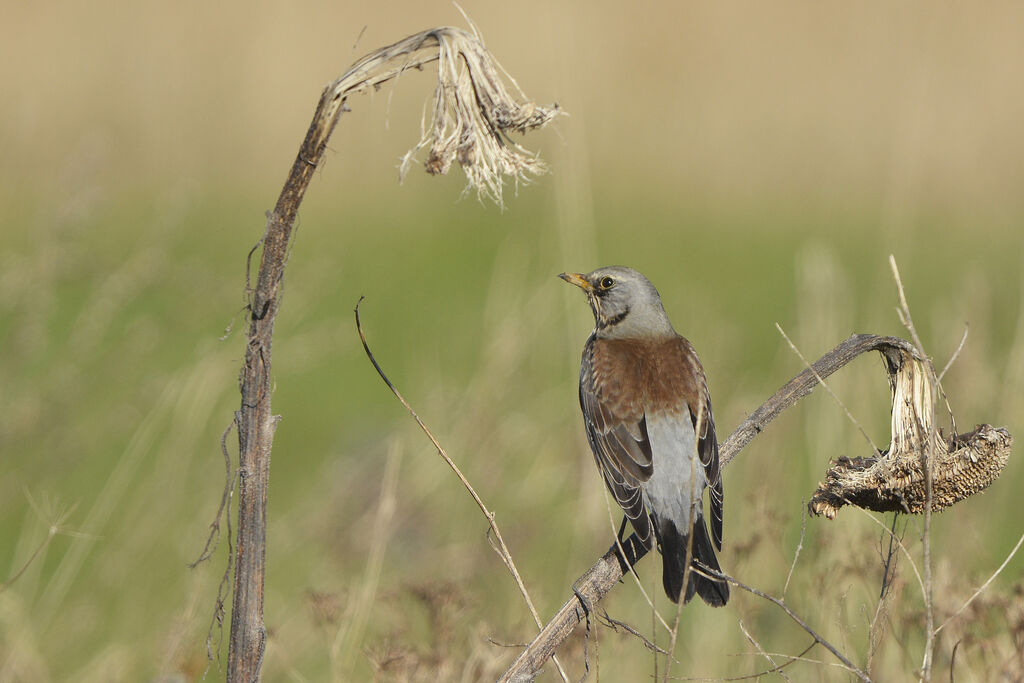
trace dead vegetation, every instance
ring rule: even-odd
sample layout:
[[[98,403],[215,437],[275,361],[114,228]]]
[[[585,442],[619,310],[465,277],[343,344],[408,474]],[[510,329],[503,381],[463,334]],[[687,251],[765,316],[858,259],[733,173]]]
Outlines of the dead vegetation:
[[[847,504],[879,512],[902,512],[908,514],[922,514],[927,504],[926,476],[918,453],[889,451],[878,457],[840,457],[826,473],[826,482],[819,485],[810,502],[812,513],[834,519],[839,509]],[[932,511],[940,511],[988,487],[999,475],[1007,463],[1014,439],[1006,429],[984,424],[976,427],[972,432],[937,441],[932,482]]]

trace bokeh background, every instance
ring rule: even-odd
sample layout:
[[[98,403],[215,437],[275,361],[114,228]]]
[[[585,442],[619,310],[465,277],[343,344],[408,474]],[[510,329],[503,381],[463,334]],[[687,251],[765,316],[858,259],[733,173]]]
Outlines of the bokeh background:
[[[415,142],[433,79],[429,69],[350,102],[302,210],[274,346],[274,410],[283,416],[274,442],[269,503],[266,681],[494,679],[536,629],[507,572],[487,543],[486,520],[364,359],[350,313],[361,294],[366,331],[380,361],[495,513],[543,619],[568,599],[570,585],[609,545],[612,524],[575,402],[578,354],[593,322],[582,297],[554,275],[618,262],[643,270],[659,287],[672,319],[703,355],[722,437],[803,365],[773,327],[778,322],[810,358],[856,331],[903,335],[887,256],[896,256],[923,341],[941,368],[969,325],[967,343],[944,383],[961,429],[986,421],[1020,434],[1024,412],[1024,93],[1024,8],[1018,3],[737,3],[462,2],[492,50],[531,98],[560,104],[569,115],[523,141],[549,162],[553,174],[507,192],[505,211],[462,195],[464,179],[413,173],[399,186],[396,160]],[[0,681],[212,680],[225,674],[205,650],[227,546],[194,570],[225,483],[219,439],[238,404],[237,375],[244,349],[244,266],[300,144],[321,89],[360,55],[426,27],[466,22],[450,2],[20,2],[0,1],[0,226],[0,638]],[[922,598],[905,557],[884,610],[877,610],[884,533],[867,515],[845,509],[836,521],[802,520],[804,505],[832,457],[864,454],[869,446],[829,396],[816,393],[770,427],[726,470],[725,569],[752,585],[779,596],[804,533],[786,601],[823,635],[882,680],[911,679],[924,651]],[[934,517],[933,539],[937,619],[951,615],[1005,558],[1024,529],[1019,498],[1024,472],[1016,455],[990,490]],[[799,654],[811,639],[769,603],[738,591],[726,610],[693,604],[684,610],[674,675],[716,677],[752,674],[770,667],[743,631],[769,653]],[[936,674],[962,681],[1012,679],[1024,670],[1023,557],[1019,556],[937,640]],[[865,357],[835,377],[833,388],[877,442],[888,442],[888,391],[881,362]],[[587,644],[587,656],[605,680],[642,680],[655,671],[652,656],[635,637],[600,626]],[[662,645],[668,641],[634,582],[625,582],[601,606]],[[789,669],[792,680],[847,680],[820,647]],[[657,561],[639,566],[644,586],[667,614]],[[575,637],[560,654],[573,677],[583,673],[584,640]],[[920,519],[896,520],[911,555],[920,563]],[[225,653],[226,629],[212,629],[214,655]]]

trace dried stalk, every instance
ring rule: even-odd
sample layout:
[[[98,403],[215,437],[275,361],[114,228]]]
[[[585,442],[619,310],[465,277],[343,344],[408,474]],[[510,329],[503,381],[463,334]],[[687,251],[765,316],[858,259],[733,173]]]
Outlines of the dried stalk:
[[[813,391],[823,380],[865,352],[876,351],[882,354],[891,377],[911,359],[916,363],[920,358],[914,345],[900,338],[864,334],[851,336],[793,378],[755,411],[720,445],[720,466],[725,467],[758,434],[780,414]],[[547,659],[582,619],[583,611],[576,596],[570,598],[504,674],[500,680],[517,682],[533,680]],[[623,553],[614,545],[574,584],[590,605],[595,605],[610,591],[632,564],[639,560],[647,551],[636,536],[632,535],[623,544]],[[905,438],[894,434],[894,444]],[[864,673],[853,670],[858,676]]]
[[[822,637],[813,629],[782,600],[747,585],[724,574],[720,576],[716,573],[712,575],[716,578],[724,578],[734,585],[750,593],[775,604],[779,608],[813,638],[816,643],[821,645],[840,661],[845,669],[866,683],[871,683],[871,679],[867,673],[857,667],[834,646]]]
[[[766,652],[759,642],[749,631],[744,624],[742,619],[738,619],[738,625],[748,642],[755,647],[759,654],[767,659],[771,667],[770,671],[776,673],[782,678],[788,682],[791,680],[786,674],[782,672],[782,668],[775,660],[772,655]],[[805,654],[812,648],[817,645],[816,641],[812,641],[811,645],[800,655]],[[763,674],[759,673],[755,676],[758,680]],[[793,662],[790,661],[781,666],[786,666]]]
[[[904,388],[904,409],[901,416],[902,423],[909,422],[912,428],[901,434],[904,442],[911,442],[916,448],[924,482],[925,495],[922,540],[923,569],[926,594],[925,599],[926,643],[920,675],[921,680],[930,682],[935,643],[933,587],[931,563],[931,542],[930,531],[934,500],[933,484],[935,475],[934,458],[941,443],[934,420],[934,408],[938,394],[938,381],[931,359],[927,355],[914,325],[895,258],[891,253],[889,259],[898,293],[900,305],[898,310],[901,319],[911,336],[921,361],[919,366],[908,381],[905,377],[902,383],[911,385],[910,389]],[[893,451],[897,446],[897,392],[900,387],[894,387],[893,425]]]
[[[378,374],[392,393],[406,409],[446,463],[466,489],[488,522],[490,532],[496,541],[495,550],[511,574],[538,627],[543,625],[498,526],[495,513],[490,510],[458,466],[447,453],[438,440],[388,377],[372,353],[362,327],[358,309],[364,299],[360,298],[354,310],[357,331],[365,353]],[[566,674],[555,659],[555,662],[564,681],[568,681]]]
[[[937,635],[943,628],[957,617],[988,587],[1010,562],[1024,543],[1024,535],[1023,533],[1013,548],[1001,564],[985,582],[951,615],[933,631]]]
[[[250,323],[244,365],[241,372],[241,408],[236,418],[239,436],[238,503],[239,523],[227,677],[229,681],[255,681],[259,678],[266,637],[263,620],[267,492],[272,441],[278,419],[271,411],[271,357],[273,330],[280,301],[279,296],[297,212],[315,172],[323,160],[328,141],[350,94],[365,91],[430,62],[440,62],[431,125],[415,148],[431,147],[426,169],[434,174],[446,172],[454,159],[463,167],[469,182],[481,194],[501,203],[503,175],[509,175],[518,182],[545,169],[539,160],[511,141],[509,135],[543,126],[558,113],[557,107],[542,107],[512,99],[499,74],[499,69],[477,36],[457,28],[443,27],[421,32],[369,54],[324,89],[313,118],[273,211],[268,214],[255,289],[248,289]]]

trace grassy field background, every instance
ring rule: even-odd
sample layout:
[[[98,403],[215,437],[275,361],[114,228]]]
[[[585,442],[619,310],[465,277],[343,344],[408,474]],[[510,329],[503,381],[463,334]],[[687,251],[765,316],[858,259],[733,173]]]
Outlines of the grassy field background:
[[[606,500],[583,435],[576,394],[579,353],[593,323],[584,299],[554,276],[613,262],[635,266],[657,284],[676,327],[695,343],[707,368],[721,437],[803,366],[773,327],[778,322],[810,358],[855,332],[903,335],[887,256],[898,260],[918,330],[941,368],[969,325],[967,344],[944,382],[961,430],[986,421],[1020,435],[1024,413],[1024,107],[1020,5],[752,3],[466,3],[489,47],[533,99],[558,103],[570,114],[523,142],[546,158],[554,173],[507,195],[505,211],[462,197],[463,179],[413,174],[399,187],[396,160],[418,137],[422,103],[434,87],[429,70],[350,102],[300,216],[274,347],[274,410],[283,416],[274,443],[269,504],[266,681],[496,679],[517,650],[492,644],[527,642],[536,630],[505,568],[488,545],[484,518],[362,356],[351,313],[358,298],[376,356],[494,511],[542,618],[552,615],[612,536]],[[448,3],[132,3],[1,3],[0,40],[12,58],[0,61],[7,94],[0,105],[0,580],[0,681],[210,680],[224,677],[204,646],[227,549],[193,570],[224,485],[219,439],[238,405],[246,254],[259,238],[323,86],[363,53],[428,26],[465,23]],[[770,427],[725,471],[725,569],[750,585],[780,595],[801,537],[802,510],[831,457],[864,454],[869,447],[829,396],[815,394]],[[787,604],[859,664],[865,666],[881,577],[881,528],[864,514],[845,509],[835,521],[808,520]],[[1015,455],[992,489],[936,516],[932,524],[937,620],[950,616],[1002,562],[1024,530],[1019,500],[1024,471]],[[745,628],[768,653],[799,654],[811,641],[773,605],[738,590],[727,608],[686,607],[674,675],[711,678],[751,674],[771,667],[744,635]],[[1024,670],[1024,556],[1017,555],[988,590],[939,635],[935,678],[1011,681]],[[870,667],[879,680],[912,680],[923,649],[923,605],[912,568],[902,559]],[[837,375],[831,385],[878,443],[888,441],[888,390],[881,362],[865,357]],[[651,655],[635,637],[600,627],[586,647],[603,680],[643,680],[655,670]],[[634,582],[625,582],[601,606],[652,638],[652,613]],[[847,680],[819,647],[788,669],[793,680]],[[658,562],[648,557],[639,568],[645,586],[665,612]],[[583,672],[583,639],[573,638],[560,655],[573,676]],[[920,563],[920,519],[900,519],[907,548]]]

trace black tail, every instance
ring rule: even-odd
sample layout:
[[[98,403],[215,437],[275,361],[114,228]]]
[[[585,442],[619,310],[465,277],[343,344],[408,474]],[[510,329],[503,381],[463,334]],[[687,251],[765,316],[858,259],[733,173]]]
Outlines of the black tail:
[[[663,559],[663,583],[666,593],[674,602],[678,603],[682,589],[683,576],[687,562],[687,550],[688,538],[686,532],[680,532],[671,520],[657,519],[656,524],[659,534]],[[684,605],[697,593],[708,604],[715,607],[725,605],[729,598],[729,588],[726,582],[707,578],[700,575],[691,567],[684,600]],[[720,567],[712,545],[704,519],[701,514],[694,521],[693,554],[695,559],[711,570],[720,571]]]

